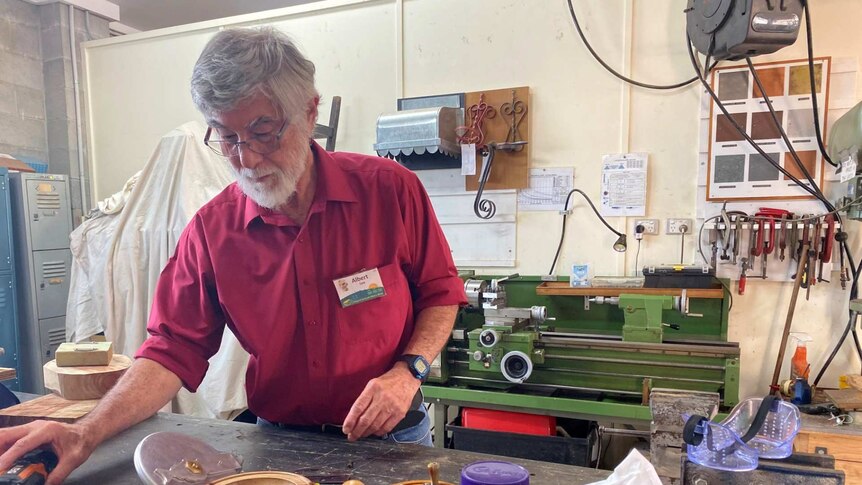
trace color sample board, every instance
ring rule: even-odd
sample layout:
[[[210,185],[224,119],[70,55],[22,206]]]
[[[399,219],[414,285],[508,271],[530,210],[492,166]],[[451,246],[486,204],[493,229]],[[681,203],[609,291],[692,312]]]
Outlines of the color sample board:
[[[744,128],[747,134],[773,159],[792,175],[804,181],[803,173],[793,159],[768,109],[761,92],[746,65],[715,69],[712,74],[712,86],[731,117],[723,114],[713,101],[710,107],[707,201],[811,198],[806,192],[772,165],[749,144],[733,125],[731,119]],[[757,64],[755,68],[766,95],[770,98],[777,117],[804,167],[819,186],[823,180],[823,160],[818,148],[815,132],[809,71],[807,60]],[[826,138],[825,120],[828,107],[828,90],[831,58],[825,57],[814,59],[815,83],[822,134]]]

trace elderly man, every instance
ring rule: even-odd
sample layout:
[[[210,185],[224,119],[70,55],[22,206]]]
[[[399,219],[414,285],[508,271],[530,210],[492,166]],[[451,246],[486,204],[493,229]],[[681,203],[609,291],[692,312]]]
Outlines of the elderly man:
[[[39,422],[0,431],[0,469],[5,469],[22,454],[38,446],[51,446],[61,458],[48,484],[60,484],[103,440],[157,412],[183,386],[194,392],[206,373],[208,360],[217,350],[226,324],[250,355],[246,384],[249,407],[264,423],[305,429],[338,430],[350,440],[373,437],[430,444],[429,418],[416,394],[432,360],[447,340],[459,305],[467,303],[446,242],[422,185],[412,173],[387,159],[347,153],[328,153],[310,139],[318,112],[319,96],[314,85],[314,67],[281,32],[265,28],[228,30],[215,34],[196,63],[191,83],[192,98],[210,126],[204,143],[231,162],[238,180],[199,210],[186,228],[157,285],[148,327],[150,334],[131,369],[90,415],[73,425]]]

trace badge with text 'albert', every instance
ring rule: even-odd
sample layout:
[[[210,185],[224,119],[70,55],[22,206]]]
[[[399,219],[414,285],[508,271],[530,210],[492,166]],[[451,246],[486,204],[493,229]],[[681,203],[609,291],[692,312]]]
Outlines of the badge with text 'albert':
[[[376,268],[366,271],[361,271],[354,274],[333,280],[342,307],[346,307],[381,297],[385,295],[385,290],[378,269]]]

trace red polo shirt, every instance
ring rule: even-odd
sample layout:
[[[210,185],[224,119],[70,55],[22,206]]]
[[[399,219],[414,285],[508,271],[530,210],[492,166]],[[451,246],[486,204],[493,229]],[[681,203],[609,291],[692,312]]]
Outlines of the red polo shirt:
[[[312,146],[318,175],[316,192],[307,219],[301,226],[256,204],[233,183],[202,208],[189,223],[158,281],[148,327],[150,335],[136,355],[158,362],[179,376],[188,390],[195,391],[206,373],[209,358],[218,350],[225,323],[251,356],[245,382],[250,410],[269,421],[296,424],[340,424],[368,381],[388,371],[412,335],[415,315],[426,307],[467,304],[463,286],[426,192],[414,174],[390,160],[358,154],[325,152],[318,144]],[[379,270],[386,294],[381,298],[342,308],[332,280],[374,267]]]

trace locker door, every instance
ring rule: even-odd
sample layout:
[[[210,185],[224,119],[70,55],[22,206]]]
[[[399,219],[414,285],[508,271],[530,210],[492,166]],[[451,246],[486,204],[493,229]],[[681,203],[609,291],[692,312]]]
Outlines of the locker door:
[[[20,369],[18,365],[18,345],[16,327],[17,323],[14,317],[14,308],[13,301],[14,295],[11,275],[0,275],[0,347],[4,348],[4,352],[0,359],[0,367],[14,368],[20,374]],[[2,382],[13,390],[18,390],[18,379]]]
[[[70,283],[71,253],[69,249],[62,249],[49,251],[37,251],[33,253],[33,261],[35,276],[34,280],[36,296],[38,319],[43,319],[61,316],[65,316]]]
[[[12,264],[11,251],[11,224],[9,208],[9,189],[8,176],[4,175],[0,177],[0,272],[4,272],[11,271]]]
[[[40,334],[42,363],[43,365],[55,358],[55,353],[60,344],[65,341],[65,317],[58,317],[38,321]]]
[[[69,236],[72,231],[70,202],[67,192],[67,184],[61,180],[26,180],[28,205],[30,213],[28,217],[31,230],[32,246],[33,251],[65,248],[69,248],[70,242]]]

